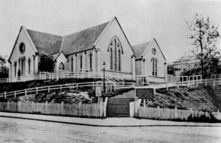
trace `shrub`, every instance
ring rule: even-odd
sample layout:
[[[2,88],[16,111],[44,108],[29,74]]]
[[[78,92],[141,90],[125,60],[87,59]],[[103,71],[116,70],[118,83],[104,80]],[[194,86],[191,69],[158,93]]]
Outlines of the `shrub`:
[[[40,56],[39,68],[38,66],[40,72],[53,72],[54,70],[55,63],[52,56],[41,53],[39,54]]]
[[[200,122],[218,122],[218,121],[214,116],[212,113],[208,112],[204,112],[204,114],[198,114],[200,113],[193,115],[195,114],[191,114],[188,118],[187,121]]]

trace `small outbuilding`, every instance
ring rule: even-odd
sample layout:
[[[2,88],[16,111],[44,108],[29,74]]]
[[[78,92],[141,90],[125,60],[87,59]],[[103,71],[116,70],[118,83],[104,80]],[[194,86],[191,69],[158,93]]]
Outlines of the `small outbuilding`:
[[[155,83],[164,83],[166,80],[167,70],[167,66],[166,59],[156,39],[151,40],[151,41],[140,44],[133,46],[132,45],[135,54],[135,58],[136,76],[136,80],[140,83],[144,84]]]

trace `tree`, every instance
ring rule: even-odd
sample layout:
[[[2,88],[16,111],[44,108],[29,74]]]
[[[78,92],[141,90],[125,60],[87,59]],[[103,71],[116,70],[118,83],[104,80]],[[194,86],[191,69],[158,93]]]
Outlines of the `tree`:
[[[175,75],[176,70],[179,70],[177,68],[172,65],[168,65],[167,68],[167,73],[171,75]]]
[[[54,70],[55,63],[52,56],[48,55],[44,53],[39,53],[40,59],[39,63],[39,67],[38,67],[40,72],[53,72]]]
[[[6,59],[4,58],[0,55],[0,78],[8,78],[9,69],[8,68],[6,65]]]
[[[217,69],[220,57],[220,53],[217,49],[217,42],[220,35],[218,31],[218,26],[210,22],[210,18],[208,17],[205,19],[203,16],[196,14],[192,20],[188,22],[187,21],[187,26],[190,32],[189,35],[191,42],[194,47],[193,53],[195,54],[196,58],[200,60],[200,67],[197,68],[201,68],[200,73],[197,74],[202,74],[203,78],[210,76],[211,74],[215,74],[218,72]]]

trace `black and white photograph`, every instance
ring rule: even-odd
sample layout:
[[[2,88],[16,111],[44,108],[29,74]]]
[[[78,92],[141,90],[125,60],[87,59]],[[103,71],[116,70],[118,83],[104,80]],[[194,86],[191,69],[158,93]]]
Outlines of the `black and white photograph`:
[[[0,143],[221,143],[221,0],[0,0]]]

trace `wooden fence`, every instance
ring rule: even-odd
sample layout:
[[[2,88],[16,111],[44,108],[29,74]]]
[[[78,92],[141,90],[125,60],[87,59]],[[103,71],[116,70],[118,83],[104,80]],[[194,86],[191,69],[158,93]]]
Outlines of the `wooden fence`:
[[[106,112],[107,100],[104,101],[106,102],[102,102],[94,104],[81,104],[83,103],[76,104],[50,103],[45,102],[45,103],[24,102],[0,102],[0,111],[5,112],[13,112],[28,113],[39,114],[58,115],[69,116],[88,117],[106,117]]]
[[[100,81],[96,82],[85,82],[79,83],[61,84],[57,85],[43,86],[30,88],[14,91],[7,92],[1,93],[0,94],[0,98],[4,97],[5,99],[8,97],[13,97],[22,96],[30,94],[37,94],[40,92],[41,92],[60,91],[69,89],[73,90],[77,90],[78,88],[87,87],[91,87],[94,89],[98,86],[103,87],[103,83]],[[106,92],[109,92],[117,89],[128,88],[134,87],[134,83],[132,82],[115,82],[107,81],[109,82],[105,82],[106,90]]]
[[[187,121],[190,116],[193,117],[200,117],[203,115],[207,117],[211,117],[210,116],[208,112],[196,111],[190,110],[186,110],[174,109],[162,108],[156,107],[158,108],[149,107],[139,106],[139,103],[137,102],[131,102],[130,105],[130,115],[131,117],[144,118],[150,119],[167,120],[182,120]]]

